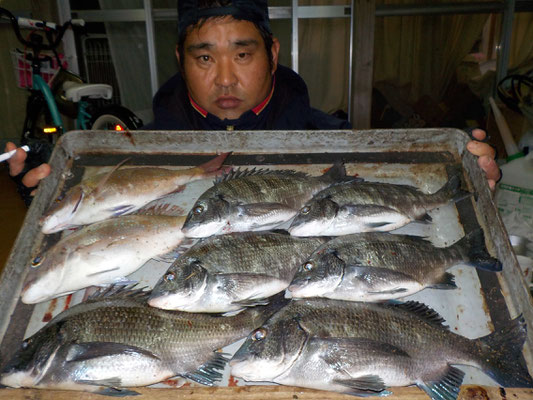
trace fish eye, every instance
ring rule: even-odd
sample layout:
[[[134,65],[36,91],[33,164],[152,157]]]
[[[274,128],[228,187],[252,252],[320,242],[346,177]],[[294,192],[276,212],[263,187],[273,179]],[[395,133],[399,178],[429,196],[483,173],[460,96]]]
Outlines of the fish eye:
[[[260,328],[253,332],[253,333],[251,337],[253,341],[259,341],[263,340],[266,336],[267,334],[266,330],[264,328]]]
[[[204,206],[200,205],[196,206],[193,210],[193,212],[195,215],[199,215],[203,213],[204,211]]]
[[[58,196],[55,200],[55,202],[59,203],[60,202],[64,199],[65,195],[66,194],[62,194]]]
[[[301,214],[305,214],[304,215],[309,213],[310,212],[310,208],[309,206],[305,206],[300,210]]]
[[[311,271],[314,267],[314,263],[310,261],[306,262],[303,266],[303,269],[307,271]]]
[[[175,278],[176,277],[174,272],[170,272],[166,274],[165,273],[164,279],[165,281],[170,282],[174,280]]]
[[[33,260],[31,264],[32,267],[38,267],[42,262],[44,258],[40,256],[36,256]]]

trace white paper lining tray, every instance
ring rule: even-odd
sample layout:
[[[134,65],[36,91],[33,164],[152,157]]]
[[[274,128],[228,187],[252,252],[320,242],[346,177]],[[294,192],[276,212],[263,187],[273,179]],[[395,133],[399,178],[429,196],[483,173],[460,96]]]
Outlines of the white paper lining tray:
[[[357,174],[370,181],[411,184],[426,192],[435,192],[446,182],[451,171],[462,168],[465,188],[474,193],[472,197],[430,212],[434,223],[424,225],[415,223],[402,228],[400,232],[427,236],[436,246],[449,246],[479,225],[484,229],[488,251],[503,263],[503,271],[499,273],[483,272],[467,266],[456,266],[450,272],[455,275],[458,289],[452,291],[428,289],[409,297],[425,303],[443,316],[452,331],[470,338],[476,338],[506,325],[510,319],[522,313],[530,327],[523,354],[528,367],[532,372],[533,311],[528,289],[483,175],[472,155],[464,150],[469,137],[461,131],[453,129],[421,129],[415,130],[327,131],[178,132],[142,131],[119,133],[96,131],[71,131],[61,138],[51,158],[52,174],[42,182],[14,246],[0,281],[0,297],[2,312],[0,316],[1,360],[5,362],[24,338],[34,333],[59,312],[83,299],[83,291],[34,306],[26,305],[19,301],[21,288],[31,261],[38,250],[56,242],[62,234],[42,235],[37,221],[51,202],[61,193],[91,174],[110,169],[128,157],[126,166],[152,165],[173,168],[186,168],[198,165],[223,152],[232,152],[224,164],[239,167],[253,167],[300,170],[313,175],[320,175],[337,160],[344,161],[349,175]],[[185,190],[172,196],[170,201],[179,206],[187,213],[200,194],[213,184],[211,179],[190,183]],[[152,260],[129,277],[151,287],[168,268],[168,263]],[[478,369],[460,366],[466,373],[464,384],[497,385]],[[157,386],[180,386],[187,381],[179,378]],[[227,368],[221,385],[228,385],[229,373]],[[239,342],[226,349],[231,352],[240,346]],[[231,378],[231,385],[245,383]]]

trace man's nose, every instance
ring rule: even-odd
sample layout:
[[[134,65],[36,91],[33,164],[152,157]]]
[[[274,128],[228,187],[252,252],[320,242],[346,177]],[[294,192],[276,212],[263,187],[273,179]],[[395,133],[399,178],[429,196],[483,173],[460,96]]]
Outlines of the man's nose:
[[[217,86],[224,87],[230,87],[235,86],[237,82],[237,78],[234,72],[233,67],[231,61],[224,60],[217,63],[217,74],[215,82]]]

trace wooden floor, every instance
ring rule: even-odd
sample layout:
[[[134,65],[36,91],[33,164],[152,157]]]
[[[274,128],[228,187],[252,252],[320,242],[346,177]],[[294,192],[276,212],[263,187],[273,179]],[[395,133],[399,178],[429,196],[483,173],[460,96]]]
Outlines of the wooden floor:
[[[0,218],[0,271],[3,269],[19,231],[25,216],[27,208],[17,192],[15,183],[9,177],[7,169],[5,165],[0,165]]]

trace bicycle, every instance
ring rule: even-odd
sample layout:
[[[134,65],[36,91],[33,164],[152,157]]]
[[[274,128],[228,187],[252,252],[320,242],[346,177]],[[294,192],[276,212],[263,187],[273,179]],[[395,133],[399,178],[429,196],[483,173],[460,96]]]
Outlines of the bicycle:
[[[101,106],[97,102],[112,99],[112,86],[105,84],[86,84],[81,77],[66,69],[66,65],[58,54],[57,49],[67,29],[84,26],[84,21],[80,19],[72,19],[61,25],[49,22],[24,18],[17,18],[8,10],[0,7],[0,18],[9,19],[18,41],[26,47],[24,52],[17,50],[12,53],[18,86],[29,89],[30,93],[26,105],[26,114],[20,144],[30,146],[32,156],[31,164],[37,165],[48,160],[55,142],[65,131],[62,114],[76,120],[76,130],[111,130],[122,131],[139,129],[143,122],[132,112],[123,106],[112,104]],[[27,40],[22,35],[20,29],[32,29]],[[37,34],[35,30],[44,31],[44,36]]]

